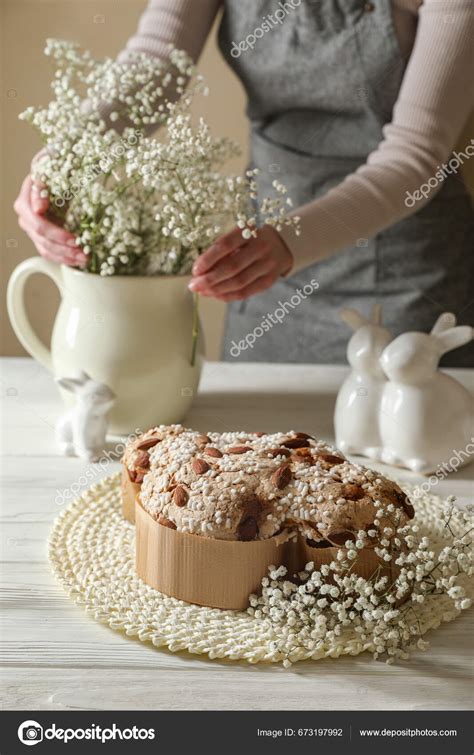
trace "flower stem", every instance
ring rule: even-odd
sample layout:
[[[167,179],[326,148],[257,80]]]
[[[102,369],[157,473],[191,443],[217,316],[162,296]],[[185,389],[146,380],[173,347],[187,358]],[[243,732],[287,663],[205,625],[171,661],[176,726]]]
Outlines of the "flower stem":
[[[195,292],[193,295],[194,306],[193,309],[193,316],[192,339],[192,347],[190,364],[194,367],[196,357],[197,343],[199,335],[199,294]]]

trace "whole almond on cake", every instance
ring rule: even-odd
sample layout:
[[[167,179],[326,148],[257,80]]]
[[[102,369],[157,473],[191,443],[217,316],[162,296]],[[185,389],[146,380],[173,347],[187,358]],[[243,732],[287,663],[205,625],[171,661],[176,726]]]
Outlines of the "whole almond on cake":
[[[343,544],[348,540],[353,540],[360,529],[370,529],[380,503],[392,503],[405,520],[414,515],[411,505],[405,495],[395,483],[372,471],[349,462],[333,447],[302,432],[266,434],[236,432],[219,434],[211,432],[205,435],[177,426],[167,430],[160,428],[161,440],[146,450],[149,456],[149,467],[141,488],[142,506],[159,521],[171,522],[179,531],[216,539],[248,541],[267,538],[293,527],[312,544],[325,545]]]

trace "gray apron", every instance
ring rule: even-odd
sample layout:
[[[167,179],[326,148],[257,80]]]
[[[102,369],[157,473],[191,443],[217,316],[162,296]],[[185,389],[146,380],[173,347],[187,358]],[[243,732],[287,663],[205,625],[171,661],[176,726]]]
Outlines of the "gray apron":
[[[286,185],[296,207],[322,195],[366,162],[367,157],[383,139],[382,128],[391,118],[405,68],[392,20],[390,0],[376,0],[373,13],[365,0],[296,0],[292,3],[273,0],[225,0],[219,35],[220,50],[245,87],[248,97],[248,114],[251,125],[251,166],[259,169],[260,196],[273,193],[271,184],[276,178]],[[349,332],[337,314],[343,306],[351,306],[368,315],[375,300],[383,304],[384,322],[395,335],[405,330],[429,330],[440,313],[447,310],[457,313],[460,322],[474,321],[474,215],[470,197],[459,174],[450,176],[426,207],[369,239],[359,239],[356,247],[351,247],[288,278],[279,280],[270,290],[229,306],[223,349],[225,360],[324,363],[343,363]],[[474,348],[469,345],[450,353],[443,364],[474,367]],[[320,286],[308,295],[300,296],[296,306],[287,305],[298,290],[308,292],[311,279]],[[283,305],[285,317],[270,317]]]

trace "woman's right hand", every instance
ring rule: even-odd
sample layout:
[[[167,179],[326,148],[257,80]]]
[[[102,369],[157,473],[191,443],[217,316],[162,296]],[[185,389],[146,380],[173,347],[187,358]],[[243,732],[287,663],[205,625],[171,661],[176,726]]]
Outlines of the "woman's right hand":
[[[49,205],[48,197],[42,197],[41,192],[44,187],[34,182],[30,174],[23,182],[20,192],[14,204],[14,208],[18,216],[19,225],[27,234],[34,244],[38,252],[47,260],[72,266],[84,266],[87,258],[83,251],[75,243],[75,237],[69,232],[44,217]],[[41,153],[33,159],[37,160]]]

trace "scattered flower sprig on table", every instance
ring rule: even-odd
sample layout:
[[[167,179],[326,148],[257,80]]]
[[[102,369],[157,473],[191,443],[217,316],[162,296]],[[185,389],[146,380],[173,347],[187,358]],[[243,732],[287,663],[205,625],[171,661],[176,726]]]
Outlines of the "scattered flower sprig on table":
[[[233,225],[241,227],[244,239],[255,235],[257,224],[254,207],[256,196],[256,171],[248,171],[246,176],[227,176],[222,169],[226,161],[238,153],[238,149],[229,139],[213,137],[203,118],[195,126],[189,111],[196,93],[206,94],[206,87],[186,53],[171,48],[168,61],[161,61],[141,53],[130,54],[126,62],[107,59],[100,62],[71,42],[48,40],[45,53],[52,58],[56,69],[52,85],[54,98],[46,108],[28,108],[21,116],[39,130],[45,149],[33,167],[34,177],[45,185],[44,193],[51,201],[51,214],[72,233],[88,257],[86,270],[103,275],[174,275],[189,274],[196,257]],[[287,215],[291,202],[282,183],[274,182],[275,196],[262,199],[258,222],[270,224],[278,230],[289,224],[298,232],[298,217]],[[110,122],[123,129],[121,135],[107,124],[103,114],[108,107]],[[157,138],[149,135],[156,127],[161,127]]]
[[[269,568],[269,576],[262,579],[262,595],[250,595],[250,614],[275,626],[283,636],[282,640],[271,649],[280,653],[285,667],[291,666],[292,654],[300,649],[316,652],[328,642],[333,644],[347,632],[354,633],[363,648],[373,654],[374,659],[384,657],[389,664],[398,659],[407,659],[414,648],[425,650],[429,644],[423,639],[417,608],[421,604],[442,596],[449,598],[457,612],[467,609],[472,605],[461,581],[474,575],[473,530],[474,525],[473,506],[461,512],[454,509],[454,497],[449,497],[445,506],[443,539],[447,542],[442,548],[434,549],[426,535],[420,535],[421,528],[418,523],[406,524],[400,522],[401,514],[390,504],[385,508],[378,503],[373,530],[359,531],[355,542],[348,540],[343,547],[338,547],[337,559],[315,570],[313,562],[308,563],[302,572],[290,579],[284,566]],[[381,565],[368,580],[354,573],[358,552],[373,546]],[[459,532],[459,521],[464,531]],[[454,516],[457,527],[452,526]]]

